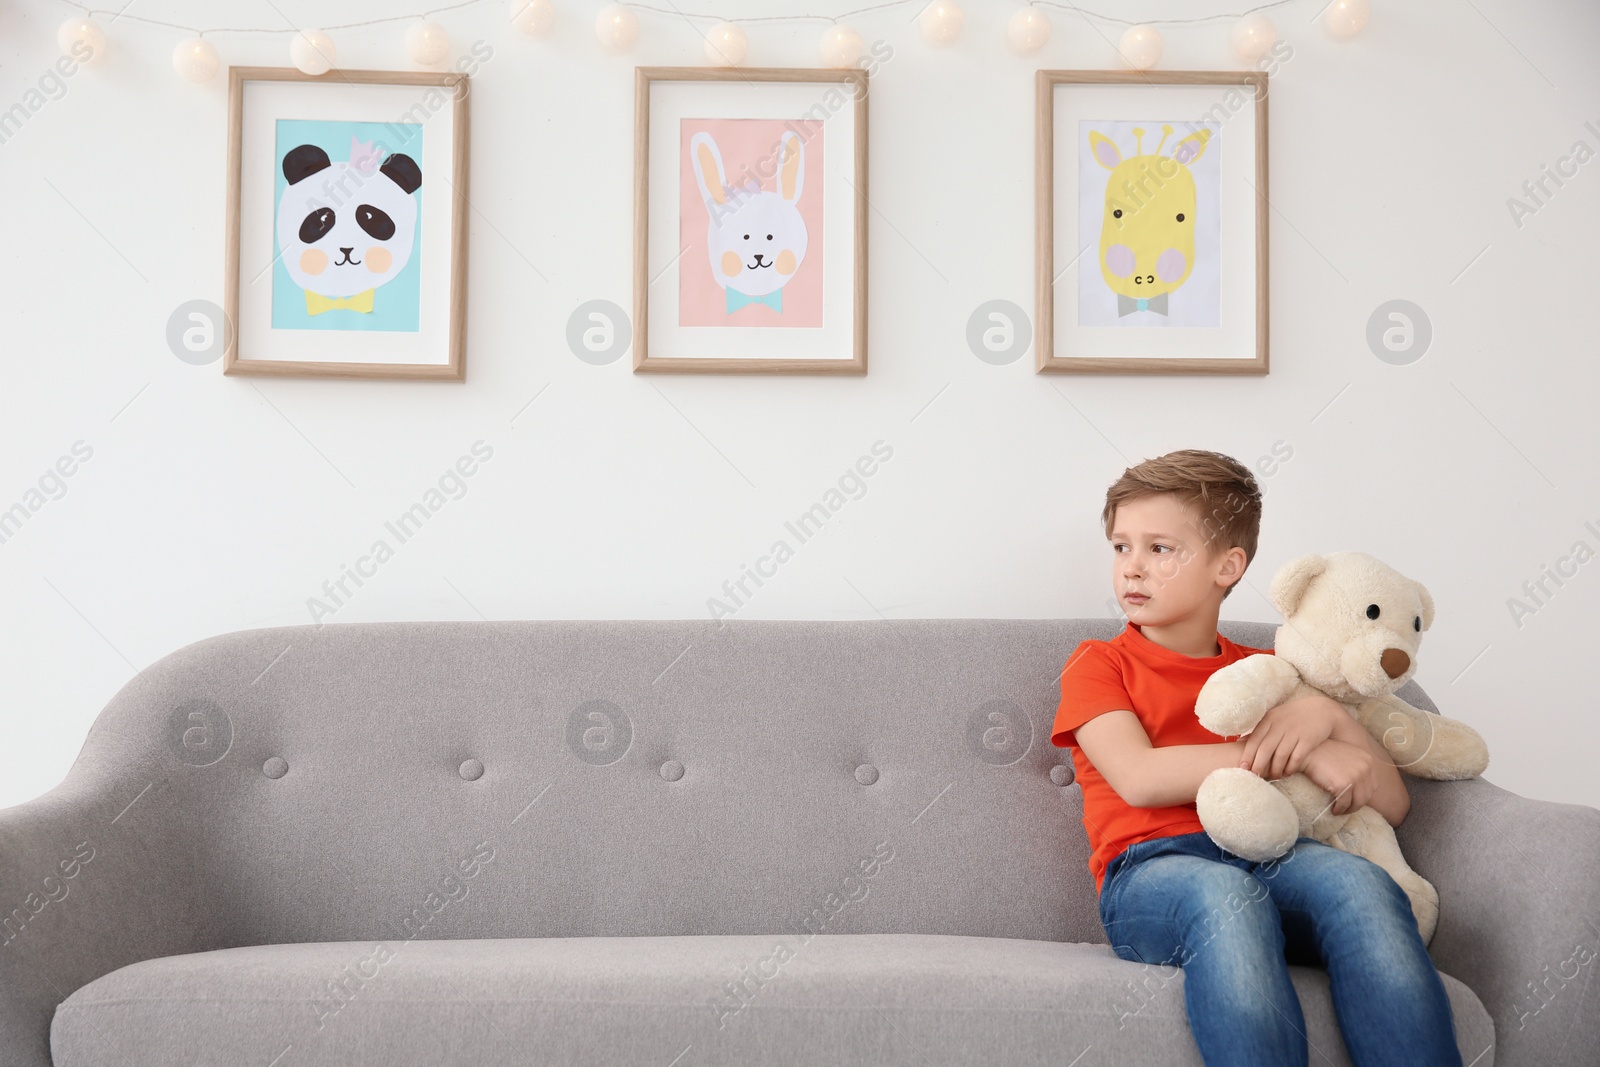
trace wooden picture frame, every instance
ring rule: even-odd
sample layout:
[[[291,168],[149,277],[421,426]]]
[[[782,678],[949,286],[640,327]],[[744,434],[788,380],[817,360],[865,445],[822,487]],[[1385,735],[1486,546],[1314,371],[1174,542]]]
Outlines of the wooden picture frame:
[[[1267,74],[1260,71],[1095,71],[1039,70],[1036,75],[1036,371],[1115,374],[1265,374],[1269,371]],[[1135,283],[1148,279],[1150,297],[1141,297]],[[1179,208],[1195,203],[1194,218]]]
[[[863,375],[867,370],[868,73],[864,69],[643,67],[636,69],[634,225],[634,372]],[[777,221],[744,227],[753,216]]]
[[[280,377],[465,381],[469,108],[469,76],[459,73],[335,69],[313,77],[293,68],[231,67],[229,77],[225,308],[228,325],[223,374]]]

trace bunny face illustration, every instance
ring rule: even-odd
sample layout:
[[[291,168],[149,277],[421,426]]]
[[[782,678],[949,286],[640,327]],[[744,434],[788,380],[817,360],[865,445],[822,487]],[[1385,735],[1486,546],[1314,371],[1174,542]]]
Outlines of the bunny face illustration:
[[[333,163],[321,148],[305,143],[286,152],[281,164],[287,182],[277,214],[277,236],[285,267],[293,281],[306,291],[307,311],[311,316],[336,308],[371,312],[374,290],[396,277],[412,258],[418,213],[416,191],[421,185],[421,170],[409,156],[395,152],[378,164],[378,151],[372,145],[353,140],[350,162]]]
[[[730,313],[750,303],[761,303],[782,312],[782,288],[797,272],[807,251],[807,229],[797,205],[803,189],[804,143],[793,131],[785,131],[777,147],[776,191],[761,190],[755,178],[734,186],[728,185],[722,156],[713,136],[701,131],[691,137],[692,169],[708,214],[707,251],[712,275],[726,291],[726,311]]]

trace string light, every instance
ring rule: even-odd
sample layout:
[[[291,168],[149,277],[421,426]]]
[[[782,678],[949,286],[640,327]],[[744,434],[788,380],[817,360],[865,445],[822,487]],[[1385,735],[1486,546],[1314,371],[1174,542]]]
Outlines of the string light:
[[[220,68],[220,58],[215,48],[201,37],[182,40],[175,46],[172,58],[174,69],[183,79],[197,84],[207,82],[215,76]]]
[[[614,54],[626,51],[632,47],[639,35],[639,26],[637,18],[629,8],[621,4],[611,4],[600,12],[597,18],[595,28],[596,35],[603,49]]]
[[[705,52],[709,61],[717,65],[732,67],[740,65],[745,59],[748,49],[748,40],[743,30],[735,24],[728,22],[722,22],[717,25],[706,35]]]
[[[299,31],[290,43],[290,55],[292,64],[306,74],[316,76],[324,74],[335,66],[337,53],[335,44],[328,35],[318,30]]]
[[[531,36],[546,37],[552,33],[556,22],[556,13],[552,0],[510,0],[510,21],[521,31]]]
[[[335,68],[337,49],[328,33],[407,21],[406,52],[417,65],[435,67],[447,61],[452,47],[448,32],[431,17],[477,5],[484,0],[459,0],[417,13],[397,14],[304,30],[288,27],[225,26],[196,27],[121,10],[97,9],[76,0],[60,0],[79,12],[61,24],[56,38],[62,52],[85,64],[104,55],[108,38],[96,15],[180,31],[188,35],[174,47],[172,63],[179,76],[194,82],[210,81],[222,65],[208,34],[291,34],[290,59],[298,69],[315,76]],[[916,20],[927,43],[946,46],[961,37],[966,17],[959,0],[882,0],[832,16],[805,13],[735,17],[691,11],[634,0],[623,0],[606,5],[594,22],[596,38],[605,52],[624,53],[637,43],[641,30],[636,12],[649,12],[681,20],[714,22],[704,35],[707,61],[724,67],[743,64],[750,44],[742,25],[769,22],[823,21],[828,23],[819,40],[819,58],[824,67],[856,67],[864,53],[862,34],[845,20],[914,4],[922,6]],[[1277,40],[1276,28],[1263,12],[1300,0],[1271,0],[1240,12],[1141,21],[1085,9],[1072,0],[1016,0],[1021,5],[1006,23],[1006,44],[1019,56],[1038,52],[1049,43],[1053,29],[1046,7],[1067,11],[1078,17],[1126,26],[1117,50],[1131,67],[1147,70],[1159,61],[1164,45],[1158,26],[1189,25],[1228,19],[1235,23],[1229,39],[1233,53],[1244,62],[1257,62]],[[529,36],[549,37],[557,24],[557,0],[504,0],[510,24]],[[1329,35],[1345,40],[1359,33],[1370,19],[1370,0],[1332,0],[1319,17]]]
[[[856,66],[864,52],[864,43],[861,34],[849,25],[836,24],[824,31],[819,43],[819,54],[823,65],[832,68],[847,68]]]
[[[431,67],[442,65],[448,59],[451,47],[449,35],[440,24],[425,20],[413,24],[407,31],[405,41],[407,52],[412,61],[420,66]]]
[[[1336,0],[1327,7],[1323,17],[1324,25],[1333,36],[1340,39],[1348,39],[1360,31],[1369,20],[1370,12],[1367,0]]]
[[[106,46],[106,35],[100,25],[87,15],[71,18],[62,24],[58,31],[57,41],[62,53],[72,57],[85,64],[91,63],[103,56]]]
[[[919,16],[919,25],[926,40],[930,43],[940,45],[950,44],[959,37],[965,21],[964,11],[956,0],[932,0]]]
[[[1254,62],[1262,58],[1277,40],[1276,28],[1271,20],[1263,14],[1255,13],[1240,19],[1230,35],[1230,43],[1237,57],[1247,62]]]
[[[1149,25],[1134,25],[1125,32],[1119,43],[1119,51],[1123,59],[1132,67],[1139,70],[1148,70],[1158,62],[1164,47],[1164,42],[1160,33]]]
[[[1021,55],[1031,54],[1042,49],[1051,37],[1052,25],[1047,13],[1040,8],[1031,5],[1020,9],[1012,16],[1007,27],[1007,43],[1015,53]]]

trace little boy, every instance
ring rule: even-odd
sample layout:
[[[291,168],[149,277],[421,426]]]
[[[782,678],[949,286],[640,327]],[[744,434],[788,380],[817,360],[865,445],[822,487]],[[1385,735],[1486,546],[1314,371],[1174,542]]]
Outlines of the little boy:
[[[1406,816],[1410,796],[1382,747],[1332,699],[1315,695],[1278,706],[1244,739],[1220,739],[1201,726],[1193,710],[1199,690],[1210,673],[1249,654],[1273,651],[1236,645],[1216,631],[1221,606],[1255,554],[1261,511],[1260,491],[1247,467],[1219,453],[1185,449],[1129,467],[1108,490],[1102,520],[1112,548],[1112,586],[1128,622],[1115,639],[1081,643],[1064,666],[1052,743],[1073,749],[1104,930],[1122,960],[1183,968],[1186,1016],[1207,1065],[1306,1065],[1310,1057],[1304,1019],[1288,965],[1325,966],[1346,1050],[1356,1067],[1461,1065],[1446,992],[1421,938],[1407,897],[1386,871],[1370,861],[1303,836],[1279,859],[1255,863],[1218,848],[1199,823],[1194,799],[1201,782],[1216,768],[1243,766],[1271,780],[1301,771],[1332,795],[1335,814],[1370,805],[1394,826]]]

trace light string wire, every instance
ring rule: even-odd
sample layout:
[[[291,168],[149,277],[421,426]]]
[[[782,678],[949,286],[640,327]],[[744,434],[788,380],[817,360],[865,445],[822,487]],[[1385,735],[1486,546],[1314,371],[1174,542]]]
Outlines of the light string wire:
[[[1138,20],[1103,14],[1084,9],[1066,0],[1028,0],[1028,6],[1047,7],[1071,12],[1090,18],[1129,26],[1144,25],[1188,25],[1223,20],[1239,20],[1253,14],[1293,3],[1298,0],[1277,0],[1252,7],[1240,12],[1224,13],[1184,18]]]
[[[201,38],[208,34],[268,34],[298,33],[302,30],[297,27],[228,27],[200,28],[125,12],[127,6],[131,6],[132,0],[120,10],[93,8],[76,0],[60,0],[89,17],[100,15],[110,16],[110,21],[127,20],[187,32]],[[456,10],[478,4],[484,0],[460,0],[460,2],[408,14],[381,17],[368,20],[318,27],[323,30],[345,30],[394,22],[424,19],[433,14]]]
[[[620,6],[684,19],[734,23],[752,23],[795,21],[835,22],[916,2],[927,6],[931,0],[890,0],[853,9],[834,15],[797,14],[760,16],[729,16],[686,11],[676,8],[620,0]],[[1255,13],[1294,3],[1299,0],[1274,0],[1242,11],[1184,18],[1136,20],[1089,10],[1065,0],[1027,0],[1027,6],[1063,10],[1088,18],[1125,25],[1189,25],[1221,20],[1238,20]],[[121,10],[94,8],[77,0],[59,0],[89,17],[100,15],[110,16],[111,21],[127,20],[190,33],[200,38],[210,34],[280,34],[301,32],[297,27],[225,27],[201,28],[125,12],[127,5]],[[461,0],[456,3],[411,13],[316,27],[323,31],[339,31],[426,18],[432,15],[475,6],[485,0]]]

